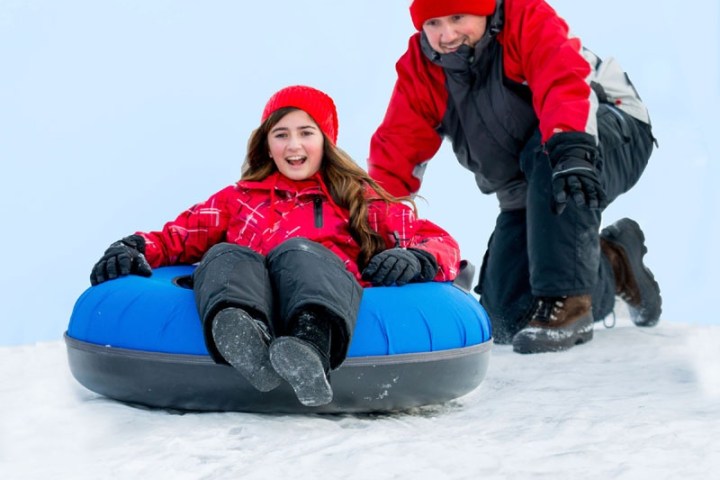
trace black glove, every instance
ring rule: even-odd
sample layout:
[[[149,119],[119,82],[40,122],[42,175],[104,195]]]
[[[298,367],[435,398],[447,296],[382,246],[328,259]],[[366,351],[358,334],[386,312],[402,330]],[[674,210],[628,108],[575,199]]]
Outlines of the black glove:
[[[412,281],[417,282],[428,282],[433,280],[437,274],[439,269],[436,259],[433,254],[424,250],[409,248],[408,251],[412,252],[419,259],[421,266],[421,273]]]
[[[590,134],[579,132],[561,132],[553,135],[546,145],[551,165],[553,169],[552,176],[553,199],[552,204],[553,212],[559,215],[564,211],[569,197],[579,206],[587,205],[591,209],[601,209],[607,207],[607,199],[599,177],[599,169],[598,150],[594,139]]]
[[[138,235],[131,235],[111,244],[102,257],[95,265],[92,270],[90,277],[90,281],[93,286],[108,280],[111,280],[123,275],[134,274],[144,276],[151,276],[152,270],[144,255],[145,249],[145,242],[144,238]]]
[[[437,262],[431,253],[416,249],[391,248],[374,255],[362,273],[363,280],[369,281],[374,285],[380,285],[389,286],[393,284],[401,286],[413,281],[431,281],[435,276],[438,269]]]

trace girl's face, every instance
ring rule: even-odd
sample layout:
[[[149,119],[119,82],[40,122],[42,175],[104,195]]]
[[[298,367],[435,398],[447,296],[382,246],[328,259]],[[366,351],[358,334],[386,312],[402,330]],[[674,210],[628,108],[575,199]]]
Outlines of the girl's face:
[[[463,44],[472,47],[479,41],[485,32],[487,25],[487,17],[468,14],[458,14],[448,16],[432,18],[427,20],[423,25],[423,30],[431,46],[435,51],[445,54],[454,52]]]
[[[269,153],[280,173],[293,180],[303,180],[310,177],[320,170],[323,157],[324,137],[319,127],[307,113],[301,110],[295,110],[283,116],[277,124],[273,126],[268,134]]]

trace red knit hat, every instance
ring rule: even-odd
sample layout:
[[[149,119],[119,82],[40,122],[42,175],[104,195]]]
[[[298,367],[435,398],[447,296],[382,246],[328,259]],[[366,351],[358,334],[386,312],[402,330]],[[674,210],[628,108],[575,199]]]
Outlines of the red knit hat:
[[[274,94],[268,101],[262,114],[261,122],[264,122],[272,113],[281,108],[286,107],[294,107],[302,110],[309,114],[318,125],[325,135],[335,144],[337,140],[338,130],[338,120],[336,108],[332,98],[323,92],[308,86],[297,85],[283,88]]]
[[[494,14],[496,7],[496,0],[413,0],[410,6],[410,12],[413,24],[417,30],[421,30],[424,23],[427,19],[457,14],[469,14],[481,16],[488,16]]]

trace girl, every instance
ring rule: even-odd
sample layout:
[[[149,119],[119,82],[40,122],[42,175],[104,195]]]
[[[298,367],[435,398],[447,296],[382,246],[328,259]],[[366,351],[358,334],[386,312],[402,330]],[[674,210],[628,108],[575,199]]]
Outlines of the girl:
[[[156,232],[139,232],[112,244],[90,274],[93,285],[128,274],[151,275],[152,268],[166,265],[199,263],[193,275],[193,288],[208,350],[216,361],[230,364],[259,391],[270,391],[286,379],[303,405],[318,406],[331,402],[333,393],[327,374],[341,365],[346,356],[357,317],[363,287],[433,281],[451,281],[457,274],[460,259],[457,243],[447,232],[430,222],[416,218],[414,209],[384,191],[336,145],[338,122],[334,102],[325,93],[307,86],[290,86],[272,95],[262,114],[261,124],[251,135],[240,181],[212,195],[209,199],[190,208]]]

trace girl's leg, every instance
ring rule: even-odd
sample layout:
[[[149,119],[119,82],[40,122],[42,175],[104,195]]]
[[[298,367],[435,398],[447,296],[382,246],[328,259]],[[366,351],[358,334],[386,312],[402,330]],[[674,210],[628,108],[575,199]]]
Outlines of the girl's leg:
[[[271,344],[270,351],[271,362],[278,373],[290,383],[302,404],[310,406],[317,406],[329,403],[332,399],[332,390],[327,375],[330,370],[338,367],[345,360],[356,321],[363,289],[337,256],[322,245],[303,238],[295,238],[283,243],[268,254],[268,269],[274,289],[278,314],[276,326],[279,337]]]
[[[208,350],[217,362],[228,362],[235,368],[259,391],[269,391],[277,387],[282,381],[270,364],[268,346],[272,338],[270,326],[272,294],[264,257],[245,247],[226,243],[222,243],[210,248],[193,275],[194,291]]]

